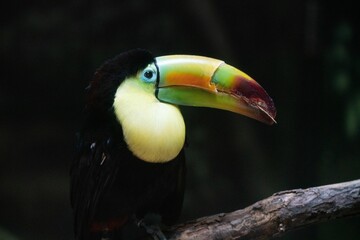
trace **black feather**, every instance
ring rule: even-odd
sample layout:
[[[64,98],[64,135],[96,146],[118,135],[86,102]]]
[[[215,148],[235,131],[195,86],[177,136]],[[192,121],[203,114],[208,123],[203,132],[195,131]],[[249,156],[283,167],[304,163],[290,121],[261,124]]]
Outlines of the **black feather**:
[[[185,159],[183,151],[172,161],[162,164],[148,163],[138,159],[130,152],[123,138],[122,129],[114,114],[112,106],[116,89],[125,78],[133,75],[153,61],[154,57],[148,52],[143,50],[134,50],[117,56],[103,64],[96,72],[93,80],[87,89],[88,96],[86,105],[84,125],[78,136],[76,155],[71,168],[71,201],[74,212],[74,218],[75,234],[77,239],[100,239],[101,234],[94,232],[94,224],[103,223],[115,220],[126,225],[129,220],[133,218],[141,219],[148,213],[157,213],[162,215],[165,224],[172,224],[179,217],[183,199],[184,187]],[[119,231],[121,236],[121,227],[112,230]]]

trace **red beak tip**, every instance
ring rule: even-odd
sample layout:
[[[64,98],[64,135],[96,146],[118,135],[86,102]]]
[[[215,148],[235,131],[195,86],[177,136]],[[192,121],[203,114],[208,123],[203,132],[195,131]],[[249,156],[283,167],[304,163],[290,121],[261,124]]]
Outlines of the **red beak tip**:
[[[276,111],[274,107],[275,106],[272,106],[271,111],[266,110],[262,107],[261,106],[257,106],[259,110],[260,110],[264,117],[264,122],[270,125],[275,124],[277,124],[277,121],[275,119],[276,115]]]

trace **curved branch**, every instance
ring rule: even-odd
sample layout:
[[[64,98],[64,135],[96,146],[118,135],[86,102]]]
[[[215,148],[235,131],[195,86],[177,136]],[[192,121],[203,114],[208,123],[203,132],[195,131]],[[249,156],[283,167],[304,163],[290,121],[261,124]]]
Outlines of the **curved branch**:
[[[171,227],[167,233],[168,239],[175,240],[198,239],[196,240],[223,239],[270,239],[274,237],[278,237],[289,231],[317,223],[339,218],[360,215],[360,179],[353,181],[304,189],[297,189],[279,192],[246,208],[229,213],[223,213],[201,218]]]

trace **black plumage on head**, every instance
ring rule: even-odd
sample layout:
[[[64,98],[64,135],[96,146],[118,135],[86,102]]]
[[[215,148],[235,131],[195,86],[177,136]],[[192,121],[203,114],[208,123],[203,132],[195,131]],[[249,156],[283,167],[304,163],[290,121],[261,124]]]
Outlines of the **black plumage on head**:
[[[97,69],[92,80],[87,88],[86,106],[86,110],[91,111],[100,111],[100,112],[109,110],[112,106],[117,88],[126,77],[132,76],[138,73],[138,71],[144,68],[149,64],[154,61],[154,57],[149,51],[141,49],[134,49],[120,54],[108,60]]]

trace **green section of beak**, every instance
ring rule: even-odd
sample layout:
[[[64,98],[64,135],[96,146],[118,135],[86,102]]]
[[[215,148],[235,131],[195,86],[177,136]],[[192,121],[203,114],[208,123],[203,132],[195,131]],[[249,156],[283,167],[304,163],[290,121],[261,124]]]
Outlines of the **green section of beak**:
[[[170,56],[159,57],[156,59],[159,72],[159,80],[156,94],[157,98],[161,101],[179,105],[206,107],[215,108],[235,112],[255,119],[268,124],[275,123],[276,110],[273,101],[262,87],[253,79],[243,72],[219,60],[205,57],[186,55],[172,55]]]

